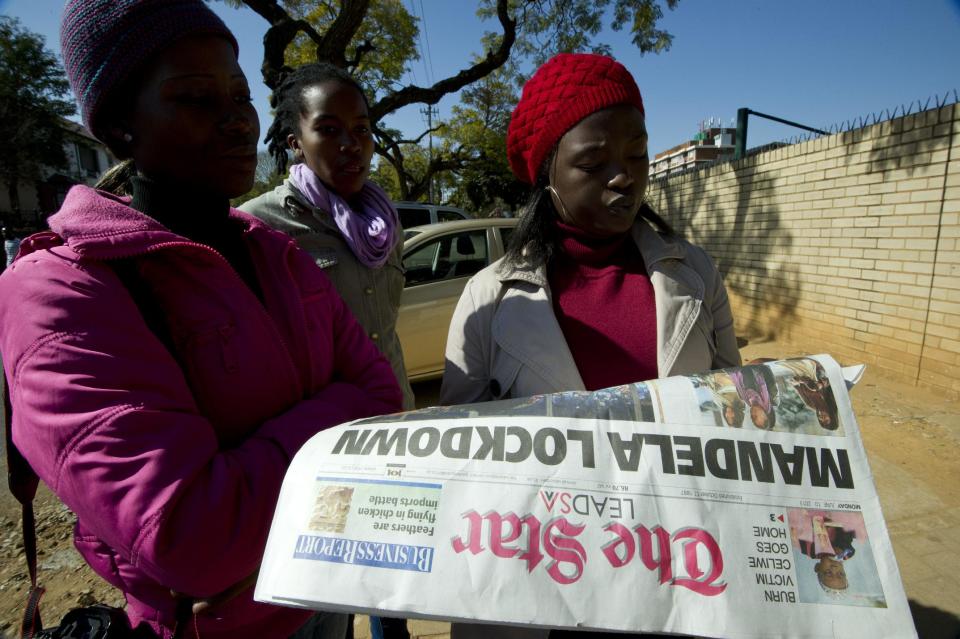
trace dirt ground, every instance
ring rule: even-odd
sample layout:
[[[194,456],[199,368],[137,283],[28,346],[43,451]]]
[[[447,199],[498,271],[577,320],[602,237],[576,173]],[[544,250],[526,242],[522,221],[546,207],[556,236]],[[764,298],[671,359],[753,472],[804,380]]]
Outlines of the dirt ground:
[[[920,639],[960,639],[960,402],[950,401],[924,389],[900,386],[875,375],[869,368],[851,393],[853,405],[910,606]],[[782,343],[770,342],[749,345],[740,351],[745,360],[758,357],[780,358],[818,353]],[[841,361],[842,366],[858,363]]]
[[[915,620],[921,637],[952,639],[960,637],[960,405],[918,388],[900,388],[868,372],[852,394],[857,416]],[[87,568],[74,549],[71,538],[74,516],[42,486],[36,504],[40,582],[48,589],[41,608],[48,623],[58,620],[71,608],[97,601],[122,606],[122,598]],[[0,639],[16,636],[29,581],[22,553],[19,506],[6,489],[0,489]],[[775,342],[745,346],[743,357],[783,357],[809,353],[803,349]],[[411,622],[413,636],[443,636],[447,625],[434,622]],[[430,383],[416,386],[420,405],[428,405],[437,398],[438,384]],[[365,619],[358,619],[357,631],[366,630]]]

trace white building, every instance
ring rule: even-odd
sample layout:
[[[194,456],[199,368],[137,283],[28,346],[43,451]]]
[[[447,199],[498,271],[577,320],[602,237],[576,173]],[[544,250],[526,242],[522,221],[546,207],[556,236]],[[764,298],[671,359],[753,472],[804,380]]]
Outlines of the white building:
[[[21,220],[13,220],[6,182],[0,185],[0,212],[6,225],[15,227],[21,224],[38,224],[48,215],[59,209],[70,187],[76,184],[84,184],[92,186],[106,169],[116,161],[104,145],[93,137],[82,125],[63,119],[64,137],[64,148],[68,164],[61,168],[44,168],[42,180],[34,182],[20,182],[18,186],[21,214]]]
[[[734,158],[736,138],[736,129],[723,127],[705,127],[692,139],[656,155],[650,166],[649,174],[651,178],[662,177],[700,166]]]

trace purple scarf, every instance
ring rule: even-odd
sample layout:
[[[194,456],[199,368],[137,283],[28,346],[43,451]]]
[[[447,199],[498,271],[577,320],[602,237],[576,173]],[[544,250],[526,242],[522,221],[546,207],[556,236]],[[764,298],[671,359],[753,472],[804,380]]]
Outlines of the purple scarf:
[[[761,407],[764,411],[769,413],[771,409],[769,392],[765,381],[761,375],[755,371],[750,371],[753,377],[754,385],[758,387],[759,391],[747,385],[743,377],[743,371],[734,371],[730,375],[739,396],[744,402],[751,406],[755,405]]]
[[[384,191],[368,179],[358,195],[361,207],[359,211],[354,211],[344,199],[328,189],[306,164],[300,163],[291,167],[290,179],[294,187],[306,197],[310,204],[330,214],[350,248],[359,261],[370,268],[379,268],[386,262],[398,238],[399,219],[396,209]]]

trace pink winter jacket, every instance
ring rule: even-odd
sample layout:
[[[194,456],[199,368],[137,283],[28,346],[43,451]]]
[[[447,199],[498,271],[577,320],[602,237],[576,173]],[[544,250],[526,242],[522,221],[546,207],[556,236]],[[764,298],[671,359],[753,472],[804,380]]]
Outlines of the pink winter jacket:
[[[294,453],[317,431],[349,420],[401,410],[401,394],[390,367],[353,318],[321,270],[290,239],[238,210],[230,213],[247,227],[244,233],[264,297],[263,304],[216,251],[175,234],[118,199],[85,187],[74,187],[50,224],[52,230],[24,241],[18,260],[0,276],[0,346],[13,404],[13,440],[44,482],[78,515],[75,545],[95,571],[126,594],[131,622],[146,621],[165,636],[170,636],[176,606],[170,590],[196,597],[212,596],[253,573],[258,567],[284,473]],[[310,613],[252,602],[252,589],[195,622],[200,637],[288,637]],[[150,330],[109,260],[131,257],[166,318],[177,358]]]

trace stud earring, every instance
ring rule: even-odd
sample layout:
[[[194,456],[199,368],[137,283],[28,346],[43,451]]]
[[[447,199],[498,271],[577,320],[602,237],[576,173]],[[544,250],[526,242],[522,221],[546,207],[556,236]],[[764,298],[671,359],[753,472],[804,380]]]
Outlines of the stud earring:
[[[127,143],[129,143],[133,141],[133,137],[131,133],[128,132],[123,134],[122,139]]]

